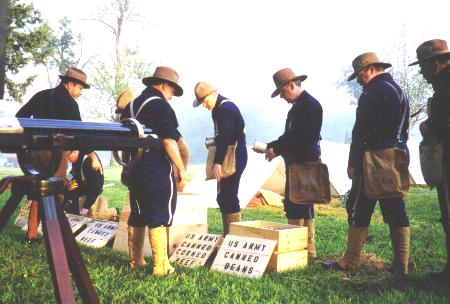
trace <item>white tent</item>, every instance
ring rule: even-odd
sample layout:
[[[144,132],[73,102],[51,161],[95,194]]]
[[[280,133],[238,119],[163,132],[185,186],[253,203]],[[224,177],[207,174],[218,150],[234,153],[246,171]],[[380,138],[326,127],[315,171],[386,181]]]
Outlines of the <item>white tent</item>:
[[[259,154],[253,151],[251,147],[247,147],[248,153],[248,161],[247,166],[241,178],[238,196],[240,201],[241,208],[245,208],[255,194],[268,179],[277,168],[282,160],[281,156],[276,158],[270,162],[266,161],[263,154]],[[217,184],[216,180],[205,181],[205,171],[203,167],[186,186],[184,192],[196,194],[195,198],[200,203],[205,204],[209,207],[218,207],[216,200],[216,190]],[[284,181],[282,185],[284,186]]]

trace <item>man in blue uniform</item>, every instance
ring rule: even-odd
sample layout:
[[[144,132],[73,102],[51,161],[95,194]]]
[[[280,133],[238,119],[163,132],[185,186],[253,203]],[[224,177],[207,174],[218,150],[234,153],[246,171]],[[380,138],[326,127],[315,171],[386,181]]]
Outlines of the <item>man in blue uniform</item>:
[[[64,198],[65,202],[71,201],[71,205],[69,211],[70,213],[83,216],[88,216],[89,210],[103,190],[104,180],[103,167],[99,170],[93,170],[92,165],[92,159],[84,155],[80,155],[79,151],[74,150],[69,153],[68,158],[73,165],[71,172],[70,170],[71,179],[68,184],[64,194]],[[80,197],[85,196],[84,205],[80,209]],[[96,154],[98,159],[98,155]]]
[[[447,260],[446,264],[443,270],[430,273],[431,278],[441,282],[446,282],[450,281],[450,180],[450,162],[448,161],[450,157],[450,54],[446,40],[434,39],[422,43],[416,50],[418,60],[410,65],[414,65],[418,64],[420,67],[420,72],[426,81],[432,85],[434,93],[428,105],[428,119],[420,124],[420,129],[423,135],[428,134],[436,137],[437,141],[443,144],[444,159],[442,171],[443,173],[443,181],[437,185],[438,198],[441,215],[441,221],[445,235],[446,242]]]
[[[342,258],[337,261],[330,261],[322,264],[326,269],[349,270],[357,268],[360,264],[361,253],[368,234],[368,228],[377,200],[369,199],[365,196],[362,176],[363,156],[365,151],[387,148],[395,146],[407,150],[409,107],[408,102],[402,90],[389,74],[384,71],[392,65],[380,61],[375,53],[369,52],[358,56],[352,61],[354,72],[349,76],[348,82],[356,78],[359,84],[363,87],[363,91],[358,101],[358,106],[356,112],[356,119],[352,133],[352,141],[349,155],[347,173],[352,182],[352,186],[347,202],[348,221],[349,225],[347,249]],[[409,222],[405,208],[405,203],[402,197],[379,199],[381,212],[384,220],[389,226],[393,249],[393,262],[390,271],[404,275],[408,274],[409,245],[410,239]],[[403,117],[405,117],[399,140],[397,136]]]
[[[60,75],[61,82],[57,87],[41,91],[37,93],[16,113],[16,117],[28,117],[46,119],[75,120],[81,121],[80,111],[76,100],[82,93],[83,89],[88,89],[91,87],[86,82],[87,76],[83,71],[74,67],[70,67],[64,75]],[[32,153],[31,158],[32,163],[45,179],[52,176],[65,179],[67,171],[67,155],[62,151],[37,151]],[[30,243],[37,240],[37,231],[39,222],[38,207],[38,201],[33,201],[31,206],[28,223],[28,229],[26,235],[26,240]],[[92,165],[95,170],[100,170],[100,163],[93,152],[88,154],[92,161]]]
[[[312,259],[317,258],[315,243],[314,208],[314,204],[294,204],[289,199],[289,164],[313,161],[318,161],[320,158],[320,147],[319,145],[322,122],[322,108],[319,102],[305,90],[301,88],[301,84],[307,77],[306,75],[296,76],[292,69],[288,68],[284,68],[276,72],[273,77],[276,88],[271,97],[273,98],[279,95],[292,105],[287,116],[284,133],[276,140],[268,143],[265,158],[270,161],[279,155],[283,157],[286,168],[286,177],[284,207],[285,213],[289,224],[308,227],[308,256]]]
[[[144,78],[143,83],[147,86],[138,97],[128,104],[123,113],[122,118],[134,118],[149,128],[162,140],[164,149],[160,150],[151,149],[146,152],[141,160],[131,168],[129,173],[128,186],[130,193],[131,212],[128,221],[128,241],[131,263],[131,267],[144,268],[146,264],[143,258],[143,248],[145,236],[145,227],[148,227],[154,262],[153,275],[168,275],[175,271],[168,261],[167,250],[168,237],[166,228],[171,226],[176,206],[177,196],[177,188],[182,188],[185,182],[186,173],[177,144],[180,134],[177,129],[178,125],[176,115],[169,103],[173,96],[180,96],[184,93],[178,82],[178,75],[176,71],[168,67],[161,66],[156,68],[153,76]],[[180,182],[177,184],[174,177],[174,164],[178,170]]]
[[[207,82],[198,82],[194,89],[196,99],[192,105],[196,107],[202,104],[207,109],[212,111],[212,117],[214,124],[214,140],[216,147],[216,152],[214,158],[213,172],[217,183],[217,199],[222,215],[224,235],[228,234],[230,222],[239,222],[241,218],[238,194],[240,180],[248,159],[244,129],[245,125],[244,120],[236,104],[222,95],[218,94],[217,89]],[[225,178],[222,177],[222,165],[229,145],[233,145],[237,142],[236,151],[236,172]]]

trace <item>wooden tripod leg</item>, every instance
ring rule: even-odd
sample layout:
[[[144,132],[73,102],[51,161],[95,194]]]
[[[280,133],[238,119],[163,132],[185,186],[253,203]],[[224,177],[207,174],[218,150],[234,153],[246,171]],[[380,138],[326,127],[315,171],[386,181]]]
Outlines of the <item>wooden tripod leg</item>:
[[[85,303],[99,303],[99,301],[83,259],[79,248],[74,237],[68,221],[61,208],[57,208],[59,220],[61,226],[64,243],[68,259],[69,266],[78,289],[80,295]]]
[[[40,201],[41,212],[43,227],[43,234],[47,251],[48,260],[52,276],[55,295],[58,303],[76,303],[69,271],[68,260],[65,248],[64,247],[64,241],[58,217],[57,206],[53,195],[49,195],[45,196],[41,196]]]
[[[14,184],[13,187],[13,191],[11,191],[11,195],[10,197],[3,208],[0,213],[0,231],[2,230],[13,213],[21,201],[25,193],[21,191],[14,189]]]

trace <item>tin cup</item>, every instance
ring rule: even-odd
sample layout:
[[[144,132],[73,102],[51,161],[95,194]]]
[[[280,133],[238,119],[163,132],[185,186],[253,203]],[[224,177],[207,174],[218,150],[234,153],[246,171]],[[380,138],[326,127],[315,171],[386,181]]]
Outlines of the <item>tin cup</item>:
[[[265,153],[267,149],[267,144],[262,142],[256,141],[254,143],[253,150],[256,152],[261,153]]]
[[[215,146],[216,144],[214,138],[215,137],[209,137],[211,138],[206,137],[205,140],[205,144],[206,148],[208,148],[212,146]]]

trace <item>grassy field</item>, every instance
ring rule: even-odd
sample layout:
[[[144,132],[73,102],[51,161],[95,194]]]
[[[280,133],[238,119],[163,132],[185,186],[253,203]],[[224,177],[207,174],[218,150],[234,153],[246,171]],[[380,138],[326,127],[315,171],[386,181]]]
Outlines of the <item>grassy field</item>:
[[[439,211],[435,192],[427,189],[413,189],[408,199],[407,207],[411,224],[411,272],[406,279],[392,275],[381,268],[383,264],[391,260],[391,250],[388,228],[382,221],[378,208],[372,219],[364,257],[367,264],[358,271],[348,273],[323,270],[320,265],[321,261],[340,256],[346,245],[347,222],[345,210],[338,200],[329,205],[316,208],[316,228],[319,259],[310,263],[307,268],[283,273],[267,273],[260,279],[246,279],[214,272],[204,268],[189,269],[176,265],[177,275],[161,278],[152,276],[150,268],[144,271],[130,271],[127,254],[114,252],[110,246],[97,250],[84,247],[81,250],[95,288],[102,303],[384,303],[450,303],[450,292],[448,286],[434,284],[426,276],[428,271],[442,268],[445,262],[444,238],[439,219]],[[44,245],[30,246],[22,242],[23,232],[14,226],[12,218],[0,236],[0,303],[55,303],[53,289]],[[113,183],[115,187],[107,187],[104,192],[111,207],[121,207],[127,190],[118,181],[119,169],[106,169],[106,183]],[[287,222],[281,208],[266,207],[261,209],[243,209],[243,220],[262,219],[277,222]],[[218,209],[209,209],[208,214],[209,232],[218,234],[222,232],[221,217]],[[9,196],[8,190],[0,198],[1,208]],[[18,172],[1,170],[0,177]]]

